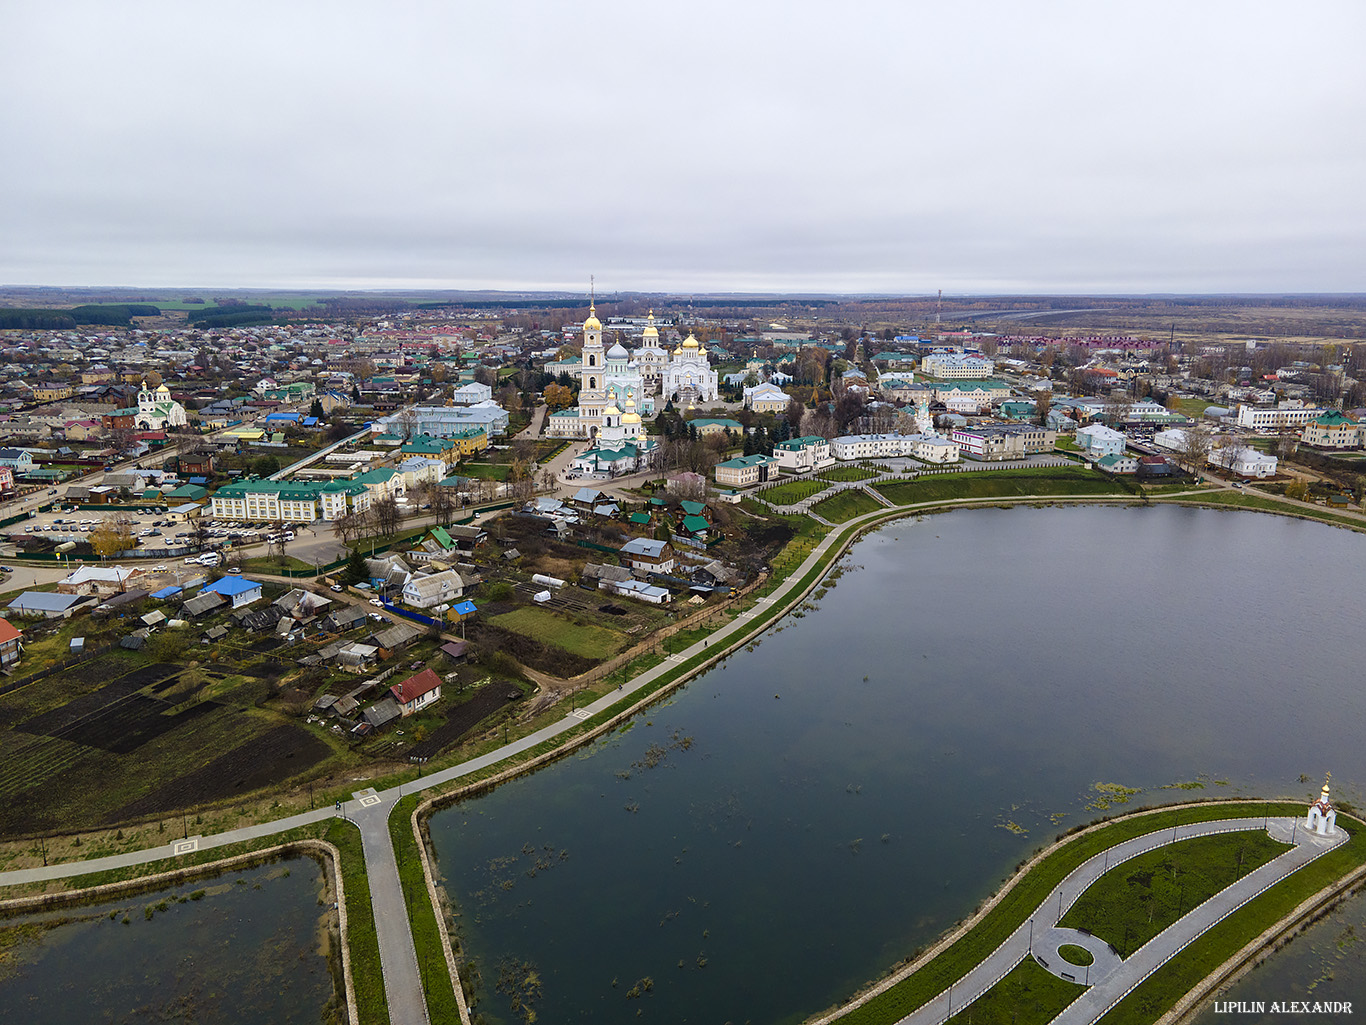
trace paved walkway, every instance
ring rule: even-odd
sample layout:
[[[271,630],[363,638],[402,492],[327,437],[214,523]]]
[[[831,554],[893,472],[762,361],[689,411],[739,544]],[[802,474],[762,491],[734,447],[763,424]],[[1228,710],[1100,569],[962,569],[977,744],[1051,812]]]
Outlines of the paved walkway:
[[[1242,818],[1175,826],[1125,841],[1083,863],[1053,889],[1034,914],[981,963],[951,987],[900,1021],[899,1025],[938,1025],[983,994],[1030,954],[1044,967],[1058,976],[1069,974],[1088,989],[1054,1020],[1054,1025],[1089,1025],[1196,938],[1264,890],[1348,839],[1341,828],[1334,837],[1320,837],[1302,828],[1297,818]],[[1181,918],[1125,960],[1108,951],[1089,970],[1060,964],[1056,952],[1062,942],[1077,943],[1095,952],[1103,946],[1092,937],[1085,943],[1074,930],[1057,928],[1058,921],[1092,883],[1112,867],[1145,852],[1188,838],[1227,832],[1265,829],[1273,838],[1296,846],[1240,879]]]

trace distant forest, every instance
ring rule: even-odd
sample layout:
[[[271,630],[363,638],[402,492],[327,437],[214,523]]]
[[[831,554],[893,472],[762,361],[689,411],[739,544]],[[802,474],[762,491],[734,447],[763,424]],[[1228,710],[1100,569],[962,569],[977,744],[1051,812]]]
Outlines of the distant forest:
[[[159,316],[161,311],[156,306],[137,304],[120,304],[116,305],[84,305],[65,310],[55,309],[0,309],[0,329],[38,329],[59,330],[75,328],[79,325],[130,326],[134,317]]]
[[[202,328],[217,328],[255,325],[271,323],[277,318],[275,312],[270,305],[235,304],[189,311],[188,318],[190,325]]]

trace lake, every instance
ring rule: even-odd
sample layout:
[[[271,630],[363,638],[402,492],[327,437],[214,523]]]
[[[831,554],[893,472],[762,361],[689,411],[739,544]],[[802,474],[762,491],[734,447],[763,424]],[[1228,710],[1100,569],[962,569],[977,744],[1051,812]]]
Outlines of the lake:
[[[167,1021],[245,1025],[318,1025],[335,997],[333,981],[324,949],[327,922],[320,904],[324,878],[320,866],[310,858],[295,858],[119,899],[0,920],[0,1021],[40,1025],[68,1025],[72,1022],[138,1023]]]
[[[739,652],[611,735],[551,767],[434,815],[430,827],[462,940],[477,972],[478,1009],[488,1021],[628,1021],[793,1023],[836,1003],[970,914],[1021,860],[1067,828],[1125,808],[1115,787],[1137,790],[1129,805],[1242,795],[1311,797],[1331,769],[1335,794],[1360,803],[1366,756],[1358,731],[1366,710],[1357,657],[1366,538],[1320,524],[1243,512],[1169,508],[1058,508],[967,511],[895,522],[863,538],[840,563],[845,569],[833,589],[772,628],[753,650]]]

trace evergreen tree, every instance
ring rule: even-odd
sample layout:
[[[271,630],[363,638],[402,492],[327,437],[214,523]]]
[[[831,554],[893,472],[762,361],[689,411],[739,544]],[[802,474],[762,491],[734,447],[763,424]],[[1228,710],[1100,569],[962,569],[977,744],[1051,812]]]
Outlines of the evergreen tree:
[[[312,402],[310,407],[309,416],[321,419],[325,417],[325,412],[319,399],[315,397]]]
[[[368,572],[365,562],[358,549],[352,548],[347,563],[342,572],[342,578],[345,583],[353,585],[362,582],[367,578]]]

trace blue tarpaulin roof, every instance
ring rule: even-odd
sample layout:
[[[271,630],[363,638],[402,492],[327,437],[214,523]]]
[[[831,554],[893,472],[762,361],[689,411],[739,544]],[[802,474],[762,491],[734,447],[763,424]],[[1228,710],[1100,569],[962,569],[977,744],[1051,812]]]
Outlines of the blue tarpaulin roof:
[[[181,592],[182,588],[178,586],[172,585],[153,593],[151,597],[161,600],[164,600]]]

